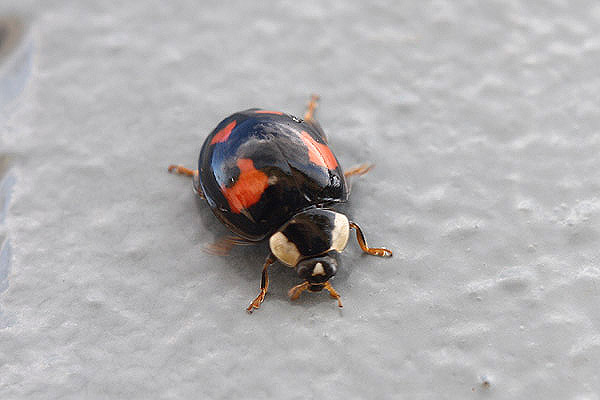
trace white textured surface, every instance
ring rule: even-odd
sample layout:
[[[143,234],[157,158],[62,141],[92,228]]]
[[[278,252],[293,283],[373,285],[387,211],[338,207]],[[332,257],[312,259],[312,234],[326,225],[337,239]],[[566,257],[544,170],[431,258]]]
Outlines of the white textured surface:
[[[600,391],[600,250],[600,110],[600,5],[595,1],[329,2],[140,2],[79,2],[3,0],[0,11],[30,14],[35,63],[26,90],[1,113],[0,140],[3,201],[10,202],[0,232],[6,238],[0,259],[0,399],[71,398],[559,398],[598,399]],[[395,249],[393,260],[362,256],[354,240],[344,253],[342,269],[334,283],[346,305],[341,312],[327,295],[305,295],[291,304],[285,292],[299,280],[285,267],[272,268],[270,293],[262,309],[248,316],[243,309],[256,294],[266,247],[236,249],[230,257],[220,258],[203,253],[201,245],[226,232],[203,204],[195,201],[188,180],[165,173],[169,162],[194,164],[204,136],[228,113],[256,105],[299,113],[312,90],[323,97],[318,116],[343,166],[373,160],[378,167],[354,185],[349,214],[365,228],[368,241]]]

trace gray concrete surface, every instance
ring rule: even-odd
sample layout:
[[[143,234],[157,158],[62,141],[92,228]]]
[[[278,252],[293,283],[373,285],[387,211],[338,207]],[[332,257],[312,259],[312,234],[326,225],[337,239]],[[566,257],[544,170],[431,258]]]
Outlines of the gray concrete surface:
[[[79,2],[3,0],[0,14],[26,16],[33,48],[31,71],[23,91],[14,90],[1,105],[0,153],[0,399],[264,398],[517,399],[598,399],[600,390],[599,232],[600,214],[600,113],[600,4],[592,1],[464,1],[196,2]],[[392,260],[363,256],[354,241],[343,254],[343,269],[334,282],[345,303],[342,311],[325,295],[305,295],[292,304],[285,294],[298,280],[291,270],[273,268],[270,293],[262,309],[249,316],[243,310],[257,292],[266,247],[240,248],[222,258],[204,253],[201,246],[226,232],[203,204],[195,200],[188,180],[165,173],[170,162],[194,165],[203,138],[227,113],[255,106],[300,113],[311,91],[323,96],[318,116],[343,166],[373,160],[378,168],[355,182],[348,213],[364,227],[371,243],[390,246],[396,253]],[[15,77],[14,69],[0,69],[0,87]]]

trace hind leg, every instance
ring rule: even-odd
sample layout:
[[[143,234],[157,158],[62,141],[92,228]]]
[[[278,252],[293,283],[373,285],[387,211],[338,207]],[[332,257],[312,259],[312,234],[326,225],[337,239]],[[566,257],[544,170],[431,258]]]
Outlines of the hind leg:
[[[198,174],[198,170],[193,170],[183,167],[185,166],[180,165],[176,165],[172,164],[173,165],[169,165],[168,170],[170,172],[174,172],[178,174],[184,175],[192,177]]]
[[[169,165],[168,170],[169,172],[173,172],[181,175],[185,175],[193,178],[194,182],[194,189],[201,198],[206,199],[200,187],[199,182],[199,174],[198,170],[193,170],[186,168],[181,165],[177,165],[171,164],[173,165]]]
[[[327,143],[327,137],[324,132],[320,125],[314,116],[318,105],[319,95],[313,94],[307,106],[306,111],[304,115],[304,121],[310,125],[322,138],[325,143]]]
[[[314,114],[316,110],[318,104],[319,96],[315,94],[312,94],[309,102],[307,106],[307,109],[304,115],[304,120],[307,121],[311,121],[311,123],[314,119]]]
[[[375,167],[374,166],[373,164],[372,164],[365,163],[360,165],[353,167],[349,169],[344,172],[345,177],[354,176],[360,176],[365,174]]]
[[[222,237],[214,242],[205,245],[204,249],[207,253],[215,255],[224,256],[228,255],[234,246],[242,246],[255,245],[257,242],[252,242],[238,236],[233,236],[229,235],[229,236]]]
[[[345,178],[348,178],[352,176],[361,176],[365,174],[371,170],[375,166],[372,164],[365,163],[360,165],[351,168],[345,171],[344,174]],[[353,182],[349,180],[347,180],[348,189],[349,193],[351,191]]]

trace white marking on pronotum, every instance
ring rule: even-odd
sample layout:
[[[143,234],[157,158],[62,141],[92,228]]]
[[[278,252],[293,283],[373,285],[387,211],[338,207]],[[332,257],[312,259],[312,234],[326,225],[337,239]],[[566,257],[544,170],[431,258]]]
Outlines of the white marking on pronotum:
[[[322,264],[321,262],[317,262],[315,266],[312,273],[312,276],[320,275],[324,275],[326,274]]]
[[[347,244],[349,236],[349,222],[346,216],[336,212],[334,222],[334,226],[332,232],[332,242],[330,250],[335,250],[339,252],[343,251]]]
[[[270,248],[272,252],[280,261],[289,266],[294,267],[297,263],[301,256],[299,251],[295,244],[289,241],[285,235],[281,232],[277,232],[270,237],[269,242]]]

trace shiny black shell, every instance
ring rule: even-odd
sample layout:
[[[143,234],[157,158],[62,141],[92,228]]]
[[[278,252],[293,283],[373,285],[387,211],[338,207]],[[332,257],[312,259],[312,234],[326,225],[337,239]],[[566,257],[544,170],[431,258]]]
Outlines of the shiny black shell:
[[[199,160],[199,175],[195,183],[196,189],[202,192],[215,215],[238,236],[251,241],[259,241],[273,233],[299,211],[312,207],[321,207],[348,200],[348,191],[342,168],[327,144],[326,137],[317,123],[305,121],[281,112],[251,109],[233,114],[225,119],[208,135],[201,149]]]

